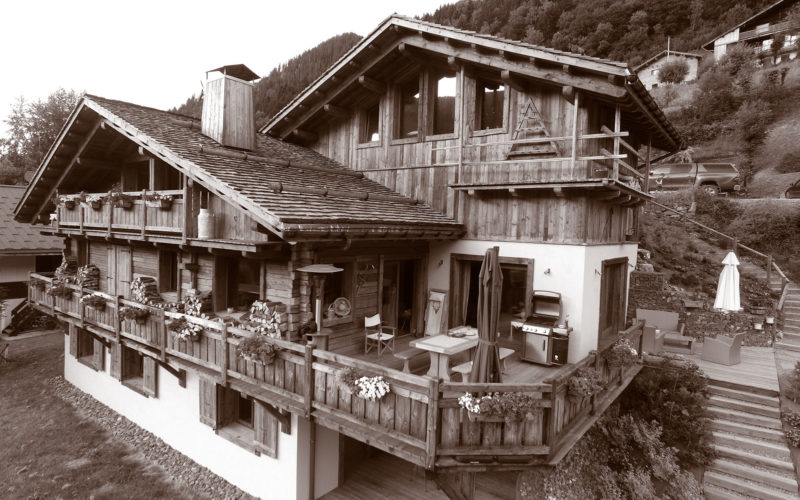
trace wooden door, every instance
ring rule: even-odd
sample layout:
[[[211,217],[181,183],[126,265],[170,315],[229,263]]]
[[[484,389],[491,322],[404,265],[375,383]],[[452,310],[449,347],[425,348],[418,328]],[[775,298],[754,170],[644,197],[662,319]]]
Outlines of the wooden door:
[[[381,320],[386,324],[392,326],[397,326],[398,275],[399,267],[397,262],[386,261],[383,269],[382,292]]]
[[[624,329],[627,293],[627,273],[628,261],[627,257],[603,261],[602,266],[599,324],[598,332],[599,332],[598,346],[604,345],[604,340],[612,339],[619,331]]]
[[[130,298],[130,285],[132,278],[132,263],[131,248],[126,246],[115,246],[116,252],[115,260],[116,258],[115,274],[116,278],[116,288],[115,295],[120,295],[126,298]]]

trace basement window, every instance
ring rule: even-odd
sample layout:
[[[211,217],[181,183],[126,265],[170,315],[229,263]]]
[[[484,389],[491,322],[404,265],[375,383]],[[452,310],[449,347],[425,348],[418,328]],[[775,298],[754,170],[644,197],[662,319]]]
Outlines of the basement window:
[[[503,129],[505,126],[504,120],[505,114],[504,112],[507,92],[505,86],[498,83],[479,80],[476,85],[476,121],[475,130],[484,130]]]
[[[144,393],[144,378],[143,355],[136,350],[125,346],[119,346],[122,350],[121,355],[121,379],[123,384],[137,392]]]
[[[219,386],[219,392],[220,414],[218,431],[220,436],[246,449],[252,449],[254,436],[254,405],[253,400],[236,390]]]

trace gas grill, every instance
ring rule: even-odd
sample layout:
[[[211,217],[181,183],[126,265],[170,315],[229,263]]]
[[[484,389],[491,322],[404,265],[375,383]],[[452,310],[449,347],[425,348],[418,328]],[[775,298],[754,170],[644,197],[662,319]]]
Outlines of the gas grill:
[[[517,329],[524,334],[521,359],[536,363],[548,365],[556,363],[564,364],[567,358],[565,337],[554,333],[554,329],[557,328],[562,311],[561,297],[558,292],[535,290],[532,297],[532,313],[524,322],[518,321],[511,321],[511,329]]]

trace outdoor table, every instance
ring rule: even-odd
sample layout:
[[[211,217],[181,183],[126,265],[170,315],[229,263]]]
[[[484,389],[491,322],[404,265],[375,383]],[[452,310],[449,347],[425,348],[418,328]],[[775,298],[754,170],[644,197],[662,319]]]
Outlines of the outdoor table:
[[[450,357],[471,348],[475,347],[478,343],[478,335],[472,335],[461,337],[454,337],[444,334],[440,334],[411,341],[409,345],[416,348],[429,351],[430,359],[430,367],[427,375],[433,377],[437,377],[447,382],[450,381],[449,370],[450,372]]]

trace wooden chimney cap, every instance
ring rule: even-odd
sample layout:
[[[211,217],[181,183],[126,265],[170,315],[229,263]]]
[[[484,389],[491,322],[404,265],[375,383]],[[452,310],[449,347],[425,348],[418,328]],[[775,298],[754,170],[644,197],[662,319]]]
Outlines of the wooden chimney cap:
[[[224,74],[249,82],[261,78],[244,64],[236,64],[234,65],[227,65],[214,69],[206,71],[207,74],[211,72],[218,71]]]

